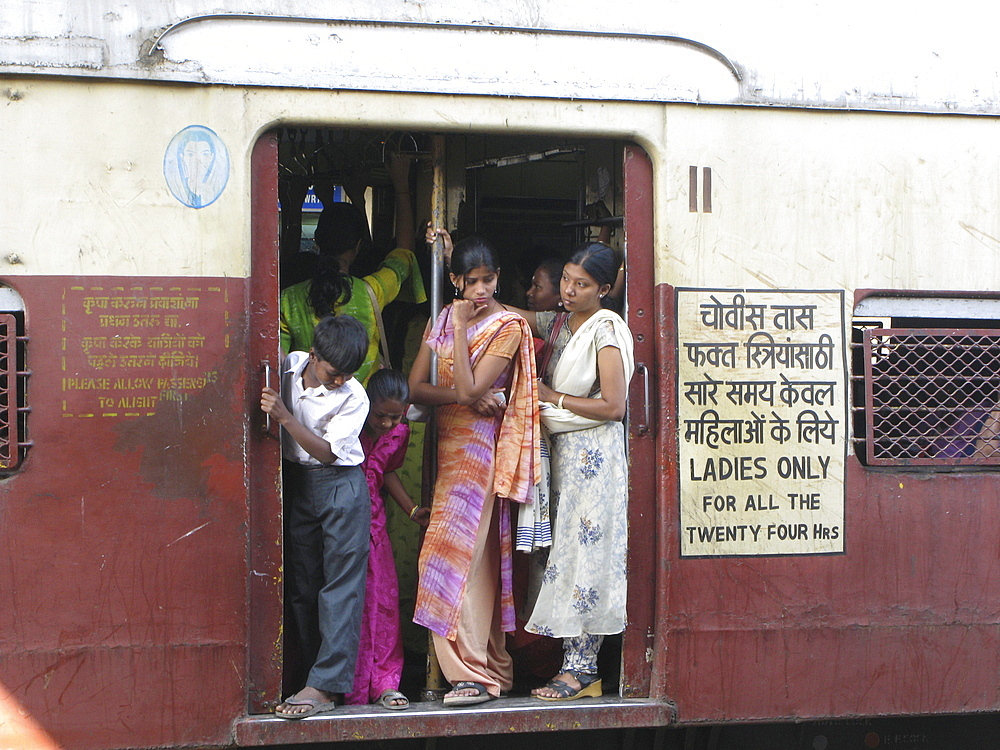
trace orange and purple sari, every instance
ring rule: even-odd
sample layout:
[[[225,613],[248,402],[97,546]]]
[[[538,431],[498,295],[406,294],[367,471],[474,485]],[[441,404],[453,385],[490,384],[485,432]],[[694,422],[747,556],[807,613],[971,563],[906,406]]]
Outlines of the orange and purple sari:
[[[455,640],[478,528],[485,508],[492,512],[495,498],[505,498],[515,502],[529,502],[540,472],[538,400],[531,332],[526,321],[514,312],[500,311],[468,329],[470,357],[473,368],[484,355],[500,356],[512,360],[493,385],[507,391],[508,405],[500,417],[485,417],[469,406],[449,405],[437,407],[438,467],[431,517],[418,562],[419,584],[414,621],[449,640]],[[512,540],[508,502],[499,502],[501,622],[505,631],[515,630],[511,564]],[[437,355],[438,386],[454,385],[454,334],[450,306],[437,318],[426,342]]]

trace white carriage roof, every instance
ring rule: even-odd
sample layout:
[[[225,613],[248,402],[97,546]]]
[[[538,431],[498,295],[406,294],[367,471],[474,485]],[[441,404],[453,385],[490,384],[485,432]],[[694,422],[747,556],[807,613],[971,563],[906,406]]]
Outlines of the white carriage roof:
[[[71,75],[222,84],[642,101],[681,101],[904,111],[1000,114],[1000,74],[991,43],[1000,9],[972,0],[957,0],[930,13],[914,6],[856,0],[828,3],[777,0],[761,3],[727,0],[693,3],[686,0],[538,0],[513,3],[477,0],[427,0],[411,3],[388,0],[199,2],[195,0],[34,0],[30,3],[0,3],[0,72],[12,74]]]

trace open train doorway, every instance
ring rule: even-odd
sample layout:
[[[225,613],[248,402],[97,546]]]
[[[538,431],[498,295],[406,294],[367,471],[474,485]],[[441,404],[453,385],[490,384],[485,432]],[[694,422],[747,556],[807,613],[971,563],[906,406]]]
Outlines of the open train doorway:
[[[474,233],[489,238],[498,249],[502,271],[498,299],[522,308],[536,268],[547,259],[567,259],[584,240],[603,240],[617,251],[623,267],[625,293],[618,304],[636,339],[637,371],[630,386],[629,448],[632,467],[641,453],[645,467],[653,465],[653,405],[649,388],[652,353],[652,174],[647,155],[636,146],[619,141],[562,136],[436,135],[428,133],[286,127],[262,137],[254,153],[254,294],[259,294],[254,339],[262,348],[262,367],[277,368],[278,350],[277,296],[284,289],[309,282],[317,261],[316,228],[323,210],[331,203],[353,203],[366,220],[369,237],[349,272],[360,278],[375,272],[386,255],[401,246],[415,249],[421,278],[429,292],[435,273],[421,230],[432,217],[435,200],[444,207],[444,225],[457,237]],[[299,687],[288,680],[296,647],[284,620],[281,585],[250,581],[252,622],[249,713],[269,713],[281,696]],[[426,695],[427,631],[412,624],[420,530],[395,503],[386,502],[386,519],[398,577],[405,660],[402,688],[412,701]],[[649,650],[652,644],[655,597],[631,587],[625,636],[608,639],[600,659],[606,694],[642,698],[650,694]],[[280,473],[276,432],[262,427],[250,443],[259,476],[251,481],[254,527],[251,570],[280,570],[280,498]],[[655,488],[651,472],[632,472],[629,506],[630,530],[628,567],[630,580],[648,580],[653,573]],[[432,312],[430,303],[404,295],[384,306],[382,319],[392,367],[408,371]],[[520,633],[508,640],[515,659],[515,690],[526,690],[542,683],[558,665],[558,649]],[[429,502],[425,425],[411,422],[411,441],[400,477],[409,495],[418,502]],[[401,157],[409,162],[404,192],[390,170],[390,163]],[[401,226],[400,200],[411,202],[411,219]]]

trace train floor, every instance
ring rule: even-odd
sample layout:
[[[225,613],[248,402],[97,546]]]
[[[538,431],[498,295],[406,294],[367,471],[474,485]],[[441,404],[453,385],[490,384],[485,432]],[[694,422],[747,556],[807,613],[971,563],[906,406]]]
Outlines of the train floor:
[[[272,746],[273,750],[995,750],[1000,747],[1000,713],[958,716],[930,716],[772,724],[739,724],[687,727],[634,728],[623,729],[611,727],[582,731],[544,732],[424,738],[361,742],[347,742]]]

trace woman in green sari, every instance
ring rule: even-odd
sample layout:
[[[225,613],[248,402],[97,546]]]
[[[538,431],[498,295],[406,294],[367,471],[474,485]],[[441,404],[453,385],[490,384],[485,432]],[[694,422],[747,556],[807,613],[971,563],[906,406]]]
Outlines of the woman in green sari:
[[[362,322],[369,334],[369,348],[364,362],[355,375],[364,385],[377,366],[380,347],[380,334],[377,318],[383,308],[404,291],[409,302],[422,302],[426,300],[421,276],[413,250],[413,214],[409,190],[409,158],[394,156],[388,165],[395,192],[397,248],[390,252],[376,271],[362,279],[350,275],[350,267],[368,237],[368,230],[362,212],[354,204],[334,203],[324,208],[315,233],[319,256],[316,273],[312,279],[289,287],[282,291],[280,301],[280,340],[282,351],[286,353],[294,350],[309,351],[312,345],[312,332],[318,320],[329,315],[349,314]]]

